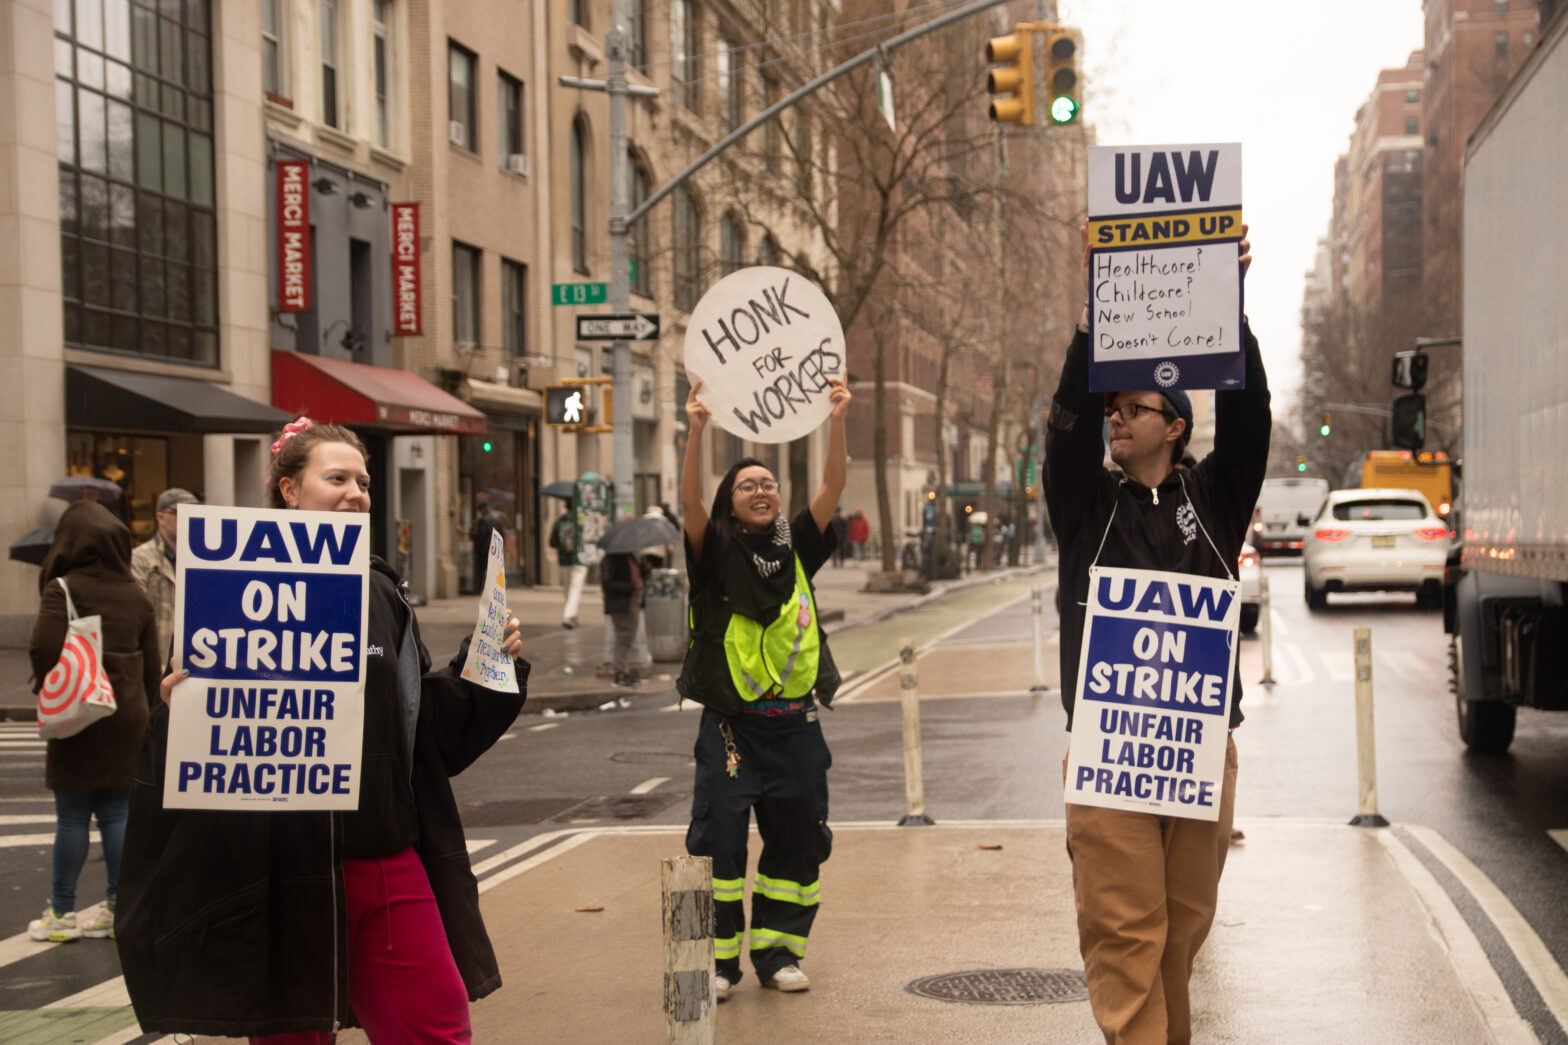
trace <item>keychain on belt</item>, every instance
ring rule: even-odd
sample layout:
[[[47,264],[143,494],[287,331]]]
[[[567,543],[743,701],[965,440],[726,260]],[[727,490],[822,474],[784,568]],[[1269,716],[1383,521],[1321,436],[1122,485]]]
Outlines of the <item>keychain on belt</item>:
[[[720,723],[719,728],[725,749],[726,755],[726,772],[732,778],[737,778],[741,756],[736,748],[732,731],[729,723]]]

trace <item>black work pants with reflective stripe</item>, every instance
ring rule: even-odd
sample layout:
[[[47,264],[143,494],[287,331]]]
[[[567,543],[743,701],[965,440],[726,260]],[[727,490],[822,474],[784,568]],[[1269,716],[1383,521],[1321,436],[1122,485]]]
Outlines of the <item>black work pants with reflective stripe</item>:
[[[814,712],[775,716],[744,714],[726,717],[704,708],[695,748],[696,766],[692,818],[685,843],[689,854],[712,857],[715,892],[717,972],[734,984],[741,978],[740,957],[746,920],[742,895],[747,868],[750,813],[755,809],[762,846],[753,887],[749,945],[753,968],[764,981],[780,968],[803,960],[810,929],[819,905],[818,869],[831,853],[832,835],[827,825],[828,797],[826,774],[832,760]],[[726,728],[739,759],[734,777],[727,772]]]

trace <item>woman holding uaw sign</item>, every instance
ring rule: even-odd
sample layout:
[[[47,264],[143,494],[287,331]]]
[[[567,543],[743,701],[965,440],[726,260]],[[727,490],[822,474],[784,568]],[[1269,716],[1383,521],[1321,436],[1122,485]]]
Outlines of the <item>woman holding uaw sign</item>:
[[[521,660],[517,625],[492,583],[481,604],[479,625],[448,666],[435,671],[396,573],[368,550],[369,477],[363,443],[348,428],[298,419],[274,443],[266,490],[271,510],[191,506],[181,512],[173,665],[148,728],[129,814],[116,934],[128,990],[144,1031],[221,1035],[289,1045],[330,1042],[338,1028],[359,1023],[373,1042],[470,1042],[469,1003],[500,986],[497,963],[480,916],[476,883],[449,779],[483,754],[511,726],[525,699],[528,664]]]
[[[820,625],[811,579],[833,552],[832,514],[847,480],[845,417],[851,397],[845,381],[843,331],[823,292],[795,272],[760,265],[735,272],[711,288],[692,313],[686,336],[686,371],[696,380],[685,406],[689,430],[681,483],[691,607],[691,639],[677,686],[682,697],[704,705],[695,748],[696,772],[687,851],[712,858],[715,907],[716,996],[721,1002],[740,981],[748,830],[753,808],[763,844],[753,885],[749,943],[750,962],[763,986],[790,993],[809,989],[809,979],[800,967],[821,896],[817,872],[831,851],[827,779],[831,760],[818,719],[818,704],[830,704],[840,681]],[[703,502],[703,433],[710,420],[742,438],[775,444],[804,436],[828,420],[829,434],[822,483],[805,509],[786,519],[779,480],[761,461],[747,457],[729,464],[709,509]]]
[[[1067,843],[1072,861],[1079,936],[1092,1010],[1107,1042],[1148,1045],[1191,1041],[1188,975],[1214,918],[1219,880],[1231,838],[1237,760],[1230,733],[1242,720],[1235,652],[1239,606],[1236,566],[1267,462],[1271,426],[1270,395],[1258,345],[1241,311],[1241,283],[1251,259],[1241,214],[1239,145],[1090,149],[1090,221],[1083,231],[1083,273],[1089,295],[1051,406],[1046,441],[1045,494],[1051,522],[1060,539],[1061,675],[1071,734],[1065,781]],[[1190,469],[1178,465],[1191,433],[1193,410],[1185,388],[1215,388],[1214,451]],[[1104,431],[1115,470],[1106,469]]]

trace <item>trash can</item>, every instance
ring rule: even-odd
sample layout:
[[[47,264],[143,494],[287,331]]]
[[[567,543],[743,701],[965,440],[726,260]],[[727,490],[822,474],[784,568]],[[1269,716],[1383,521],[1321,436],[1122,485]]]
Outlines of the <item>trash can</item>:
[[[683,660],[687,643],[687,634],[685,578],[682,571],[675,569],[658,569],[650,572],[645,583],[645,618],[648,650],[655,661],[676,662]]]

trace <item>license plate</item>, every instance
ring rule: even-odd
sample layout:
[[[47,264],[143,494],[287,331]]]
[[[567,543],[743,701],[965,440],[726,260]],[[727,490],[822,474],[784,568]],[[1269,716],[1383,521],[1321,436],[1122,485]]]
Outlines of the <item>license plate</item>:
[[[1395,547],[1396,538],[1392,535],[1372,536],[1371,542],[1374,549],[1391,549]]]

